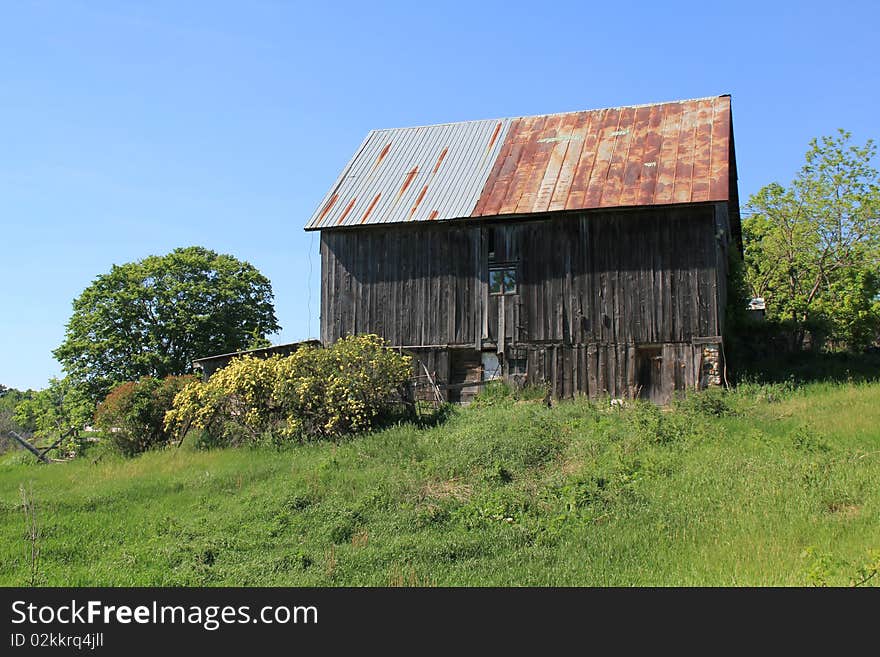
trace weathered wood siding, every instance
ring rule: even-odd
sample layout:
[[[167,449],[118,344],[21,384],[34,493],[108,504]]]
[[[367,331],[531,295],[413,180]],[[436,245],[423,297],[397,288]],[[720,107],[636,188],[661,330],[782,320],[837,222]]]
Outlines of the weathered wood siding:
[[[516,322],[509,316],[506,327],[519,326],[516,336],[507,329],[507,340],[571,344],[604,343],[655,343],[689,341],[694,336],[718,335],[718,294],[715,269],[716,252],[713,208],[705,208],[648,212],[623,212],[553,218],[547,221],[497,226],[495,244],[514,244],[521,252],[521,292],[505,302],[515,307]],[[491,304],[488,312],[490,338],[496,336],[497,314]],[[516,259],[519,254],[514,251],[496,258]],[[499,241],[498,233],[510,233]]]
[[[639,348],[632,344],[614,344],[600,343],[585,345],[550,345],[521,347],[512,353],[517,357],[527,359],[527,374],[523,382],[535,385],[546,384],[554,396],[562,398],[581,394],[593,397],[609,396],[620,397],[639,397],[637,365]],[[655,395],[646,398],[662,403],[667,403],[675,392],[694,388],[699,384],[701,359],[700,346],[689,343],[667,343],[657,347],[660,354],[660,384]]]
[[[321,232],[322,280],[321,339],[327,344],[345,335],[365,332],[378,333],[398,347],[423,347],[416,352],[443,384],[456,385],[463,376],[440,351],[448,348],[497,349],[505,354],[505,373],[531,383],[546,382],[557,396],[612,394],[617,396],[638,394],[639,349],[649,347],[662,356],[656,364],[664,385],[651,396],[670,397],[674,391],[696,386],[700,379],[700,349],[693,340],[721,335],[726,288],[729,219],[722,203],[697,206],[542,215],[522,220],[485,220],[412,226],[392,225]],[[488,293],[489,242],[494,248],[494,262],[517,263],[518,294],[499,296]]]
[[[469,226],[369,226],[361,230],[323,231],[321,237],[322,280],[321,301],[321,338],[326,345],[348,334],[375,333],[400,346],[463,344],[474,344],[476,320],[479,316],[478,289],[479,230]]]
[[[371,227],[358,230],[322,231],[322,340],[329,343],[347,334],[375,332],[397,345],[472,345],[479,329],[480,337],[493,344],[497,339],[499,296],[488,295],[484,247],[486,230],[495,229],[496,260],[517,260],[520,264],[519,294],[504,297],[507,341],[576,344],[595,343],[656,343],[689,341],[692,337],[719,335],[720,299],[716,268],[716,219],[713,206],[693,208],[551,216],[540,221]]]

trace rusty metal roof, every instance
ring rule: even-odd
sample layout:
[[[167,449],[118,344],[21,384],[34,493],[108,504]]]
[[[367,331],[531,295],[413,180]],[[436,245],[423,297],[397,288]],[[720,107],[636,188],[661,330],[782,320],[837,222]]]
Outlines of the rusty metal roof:
[[[537,213],[562,210],[659,205],[729,200],[731,122],[729,95],[700,99],[550,115],[446,124],[415,128],[372,131],[306,225],[307,230],[371,224]]]
[[[321,229],[339,226],[450,219],[468,216],[474,208],[484,184],[496,160],[510,120],[484,120],[422,127],[371,131],[358,152],[343,172],[308,223],[306,229]]]

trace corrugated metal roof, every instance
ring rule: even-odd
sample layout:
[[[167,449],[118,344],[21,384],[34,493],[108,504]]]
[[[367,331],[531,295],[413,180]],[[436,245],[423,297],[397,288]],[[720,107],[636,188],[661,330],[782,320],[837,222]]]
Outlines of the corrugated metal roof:
[[[307,224],[306,230],[368,224],[451,219],[475,216],[515,215],[563,210],[656,205],[729,200],[730,148],[730,96],[720,96],[693,100],[519,118],[468,122],[371,132]]]
[[[622,207],[728,200],[730,116],[730,97],[723,96],[696,100],[525,118],[513,120],[506,140],[472,216],[484,216],[609,207]]]
[[[509,126],[510,120],[484,120],[423,127],[372,131],[310,220],[306,229],[316,229],[370,224],[449,219],[468,216],[475,206],[485,182],[496,160]]]

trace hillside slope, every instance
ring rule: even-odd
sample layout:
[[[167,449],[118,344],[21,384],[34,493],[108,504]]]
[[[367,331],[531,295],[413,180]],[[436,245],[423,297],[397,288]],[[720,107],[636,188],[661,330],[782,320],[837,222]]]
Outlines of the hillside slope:
[[[850,584],[880,551],[880,385],[812,385],[799,389],[744,387],[732,394],[697,396],[670,413],[639,404],[620,411],[579,401],[546,406],[497,394],[451,414],[447,421],[432,428],[396,426],[340,444],[303,445],[284,449],[168,450],[129,460],[111,457],[44,466],[29,465],[22,454],[0,460],[0,584],[107,585],[758,585]],[[39,561],[33,569],[21,500],[21,487],[33,497],[41,530]]]

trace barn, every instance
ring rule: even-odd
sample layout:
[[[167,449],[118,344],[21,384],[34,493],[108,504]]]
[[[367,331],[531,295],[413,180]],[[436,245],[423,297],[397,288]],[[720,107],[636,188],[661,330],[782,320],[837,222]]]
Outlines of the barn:
[[[348,334],[375,333],[415,356],[416,372],[429,376],[449,401],[466,401],[490,378],[547,386],[554,396],[639,397],[666,404],[676,392],[721,383],[723,371],[723,341],[729,250],[742,248],[730,96],[723,96],[567,113],[370,131],[304,227],[320,233],[321,273],[321,341],[327,345]]]

